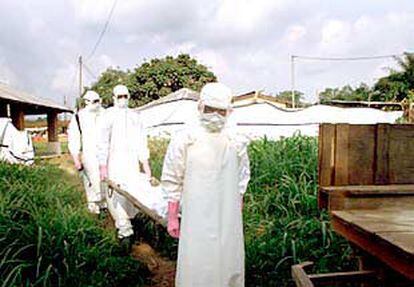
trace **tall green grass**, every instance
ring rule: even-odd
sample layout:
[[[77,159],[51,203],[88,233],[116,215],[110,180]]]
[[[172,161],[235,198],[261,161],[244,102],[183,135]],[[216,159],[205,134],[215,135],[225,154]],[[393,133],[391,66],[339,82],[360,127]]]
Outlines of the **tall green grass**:
[[[292,286],[290,271],[291,265],[308,260],[315,261],[315,272],[323,272],[349,269],[353,267],[353,263],[349,258],[351,250],[348,244],[333,232],[329,225],[329,220],[327,214],[317,209],[317,139],[312,137],[295,136],[275,142],[264,139],[252,143],[249,148],[252,176],[245,198],[244,220],[246,249],[246,286]]]
[[[315,262],[314,272],[322,272],[353,269],[355,262],[349,258],[351,250],[347,242],[335,234],[330,227],[327,214],[317,209],[317,139],[312,137],[297,136],[276,141],[262,140],[252,142],[249,147],[252,177],[245,197],[244,218],[246,261],[246,286],[294,286],[291,279],[290,270],[291,265],[304,261],[310,260]],[[165,236],[165,232],[156,227],[147,220],[141,219],[143,223],[140,228],[141,232],[166,255],[175,258],[177,242]],[[152,141],[150,146],[152,158],[152,167],[156,166],[157,176],[161,167],[162,157],[165,153],[166,141],[157,146],[157,141]]]
[[[0,287],[19,286],[141,286],[147,274],[143,268],[119,247],[114,231],[105,229],[102,222],[88,213],[84,203],[83,194],[68,184],[63,172],[52,166],[28,167],[0,163]]]

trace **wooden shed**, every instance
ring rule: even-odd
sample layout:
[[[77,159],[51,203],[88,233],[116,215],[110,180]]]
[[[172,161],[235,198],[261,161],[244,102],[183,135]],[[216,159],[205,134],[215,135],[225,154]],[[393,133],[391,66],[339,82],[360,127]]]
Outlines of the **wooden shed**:
[[[291,267],[297,286],[339,286],[332,283],[366,282],[364,286],[414,286],[414,125],[379,124],[375,125],[322,124],[319,133],[319,208],[329,210],[333,229],[350,242],[358,256],[360,270],[353,272],[308,275],[304,270],[308,263]],[[328,285],[319,284],[323,282],[332,284]]]
[[[20,130],[24,130],[24,115],[47,115],[49,149],[53,152],[60,153],[60,144],[58,141],[57,126],[59,113],[68,112],[72,112],[71,109],[63,105],[56,103],[51,100],[42,98],[14,89],[7,85],[0,83],[0,117],[10,117],[15,127]]]

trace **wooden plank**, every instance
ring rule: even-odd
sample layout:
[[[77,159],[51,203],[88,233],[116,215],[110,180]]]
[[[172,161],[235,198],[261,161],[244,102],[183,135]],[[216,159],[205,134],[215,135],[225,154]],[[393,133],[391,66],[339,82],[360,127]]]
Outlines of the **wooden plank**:
[[[355,185],[374,184],[374,172],[376,133],[376,127],[372,125],[349,125],[348,148],[348,179],[347,184]]]
[[[377,232],[377,235],[383,239],[397,246],[406,252],[412,254],[414,254],[414,227],[413,229],[414,224],[410,226],[411,225],[407,224],[406,227],[411,227],[411,230],[405,231],[393,230],[389,230],[381,231]],[[414,261],[412,263],[414,266]]]
[[[319,158],[318,165],[318,175],[319,186],[328,185],[333,184],[334,172],[334,161],[335,139],[335,126],[331,124],[322,124],[319,129],[318,158]],[[319,208],[323,209],[328,207],[328,199],[326,195],[318,191],[318,204]]]
[[[312,262],[305,262],[300,264],[294,265],[291,267],[291,271],[292,277],[295,282],[297,287],[314,287],[314,285],[312,282],[309,278],[304,269],[304,268],[313,264]]]
[[[342,209],[374,209],[399,208],[412,208],[414,204],[414,196],[405,196],[400,195],[396,196],[374,196],[360,197],[362,196],[354,197],[343,197],[342,200],[343,201],[342,205]]]
[[[336,127],[335,160],[335,178],[334,185],[344,185],[348,184],[348,155],[349,145],[348,141],[349,133],[349,124],[337,124]]]
[[[377,124],[376,138],[375,167],[375,184],[386,184],[390,182],[389,175],[389,136],[390,124]]]
[[[317,286],[329,286],[336,285],[340,283],[354,283],[377,282],[377,274],[373,271],[352,271],[350,272],[338,272],[334,273],[316,274],[312,274],[308,276],[312,283]]]
[[[335,137],[335,125],[329,124],[321,124],[319,131],[319,149],[318,153],[319,161],[319,186],[332,185],[333,183],[333,175],[334,165]]]
[[[320,187],[320,194],[324,194],[327,199],[327,206],[329,210],[360,209],[366,209],[389,208],[397,207],[402,208],[414,208],[414,185],[389,185],[347,186],[336,186]]]
[[[406,195],[414,195],[414,184],[395,184],[391,185],[356,185],[334,186],[324,186],[320,189],[327,193],[342,192],[347,192],[347,195],[352,196],[361,196],[381,194],[382,195],[399,195],[397,194]]]
[[[402,248],[383,238],[374,233],[367,231],[359,225],[342,218],[337,212],[332,212],[332,225],[335,231],[350,241],[381,261],[403,276],[410,280],[414,280],[414,255],[408,252]]]
[[[342,283],[354,283],[373,282],[377,282],[377,274],[373,271],[370,270],[345,272],[326,273],[320,274],[306,274],[305,268],[310,266],[314,263],[310,262],[305,262],[300,264],[294,265],[291,268],[292,277],[295,282],[297,287],[329,286],[336,285]]]
[[[414,183],[414,125],[397,125],[390,129],[389,156],[389,167],[390,183]]]
[[[336,216],[339,217],[343,220],[345,220],[350,223],[357,225],[362,228],[371,233],[386,232],[409,232],[413,231],[414,225],[414,211],[408,210],[402,212],[394,209],[395,210],[357,210],[335,211],[331,212]]]

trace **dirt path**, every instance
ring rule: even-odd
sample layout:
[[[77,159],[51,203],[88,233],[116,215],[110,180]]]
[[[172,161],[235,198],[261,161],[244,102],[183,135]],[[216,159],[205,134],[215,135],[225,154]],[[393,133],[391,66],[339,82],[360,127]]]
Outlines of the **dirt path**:
[[[146,242],[137,242],[132,247],[131,253],[132,257],[144,264],[152,274],[150,286],[149,284],[148,287],[174,287],[175,271],[175,262],[164,258],[157,252]],[[64,180],[68,180],[72,184],[76,186],[80,191],[84,191],[80,179],[69,155],[66,154],[59,157],[48,159],[48,163],[58,166],[60,169],[64,170],[67,176]],[[111,229],[115,228],[113,220],[108,216],[104,221],[104,226]]]
[[[151,283],[148,287],[174,287],[175,271],[175,262],[169,260],[162,257],[147,243],[142,242],[137,244],[133,245],[132,250],[132,256],[139,261],[147,266],[152,275]]]

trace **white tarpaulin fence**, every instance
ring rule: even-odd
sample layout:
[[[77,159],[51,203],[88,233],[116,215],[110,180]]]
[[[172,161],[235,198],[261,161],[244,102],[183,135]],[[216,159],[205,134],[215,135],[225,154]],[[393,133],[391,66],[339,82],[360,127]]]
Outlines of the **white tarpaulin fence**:
[[[324,123],[374,124],[379,123],[394,123],[398,118],[402,116],[402,111],[394,111],[388,112],[371,108],[342,108],[324,105],[315,105],[307,108],[294,110],[284,109],[276,107],[270,103],[262,102],[234,108],[233,112],[229,119],[229,123],[235,126],[238,131],[251,139],[266,137],[272,139],[277,139],[281,137],[288,137],[298,132],[304,135],[317,136],[319,124]],[[182,129],[185,123],[191,123],[197,121],[198,116],[197,107],[197,100],[193,97],[185,97],[190,92],[186,89],[182,89],[174,93],[170,100],[165,100],[157,103],[155,102],[138,109],[146,127],[149,135],[155,137],[169,137]]]

